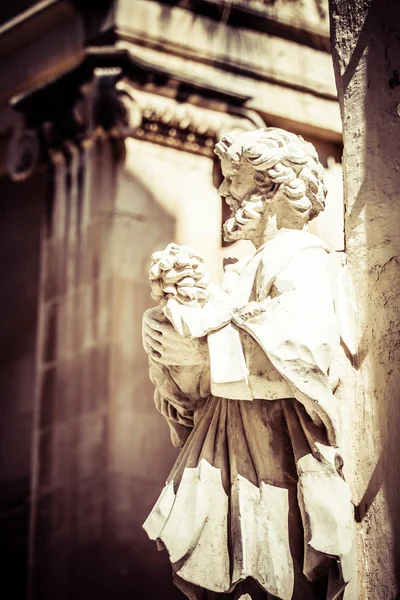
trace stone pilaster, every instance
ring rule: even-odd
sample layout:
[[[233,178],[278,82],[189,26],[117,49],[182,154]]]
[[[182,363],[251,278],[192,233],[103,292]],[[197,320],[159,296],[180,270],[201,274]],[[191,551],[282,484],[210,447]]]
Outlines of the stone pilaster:
[[[49,151],[51,187],[42,228],[42,271],[40,285],[39,334],[34,462],[32,500],[31,555],[31,597],[35,598],[101,596],[105,583],[97,573],[104,573],[107,546],[105,536],[107,501],[107,444],[109,429],[109,405],[111,389],[112,307],[112,262],[113,208],[117,171],[123,155],[121,140],[98,126],[79,139],[65,140]]]
[[[400,208],[399,134],[400,130],[400,86],[398,66],[400,62],[400,4],[391,1],[351,3],[341,0],[331,0],[332,50],[343,123],[344,154],[345,234],[348,263],[354,279],[357,308],[358,350],[354,362],[354,378],[346,381],[344,392],[350,407],[349,414],[351,438],[348,442],[347,468],[351,479],[358,523],[358,590],[354,589],[348,600],[397,598],[400,591],[399,567],[400,563],[399,457],[400,407],[399,401],[400,369],[399,307],[400,303],[400,240],[399,236]]]
[[[129,132],[132,109],[128,115],[116,86],[119,72],[108,69],[94,72],[92,80],[76,91],[76,101],[60,120],[42,124],[36,128],[42,141],[41,156],[48,164],[49,186],[42,226],[42,257],[39,299],[39,328],[35,417],[30,556],[31,562],[30,598],[34,599],[61,598],[109,598],[118,590],[119,597],[132,597],[140,567],[140,544],[134,533],[155,495],[156,482],[149,486],[143,461],[149,456],[149,444],[167,445],[167,433],[157,415],[147,420],[140,408],[147,405],[153,414],[152,393],[145,388],[146,359],[141,354],[141,315],[148,301],[148,291],[141,281],[141,265],[146,263],[154,246],[144,243],[147,238],[157,243],[151,218],[143,217],[143,198],[136,197],[124,181],[124,136]],[[125,198],[125,209],[121,208],[121,193]],[[168,474],[161,470],[162,480]]]

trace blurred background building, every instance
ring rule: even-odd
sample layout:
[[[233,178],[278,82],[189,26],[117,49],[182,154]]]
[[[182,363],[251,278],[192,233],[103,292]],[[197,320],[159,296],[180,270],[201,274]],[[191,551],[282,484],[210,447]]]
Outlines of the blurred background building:
[[[6,3],[0,9],[0,305],[3,313],[0,328],[0,570],[9,600],[33,600],[99,599],[172,600],[184,597],[172,586],[167,554],[157,552],[140,527],[157,498],[176,456],[164,420],[155,410],[141,338],[141,316],[151,303],[147,275],[150,254],[170,242],[189,243],[202,254],[217,281],[224,257],[243,254],[247,245],[223,246],[220,234],[225,212],[216,190],[222,178],[212,148],[222,133],[267,125],[288,128],[314,143],[327,170],[328,208],[311,226],[337,250],[343,249],[341,170],[341,124],[330,53],[328,8],[326,0],[96,0],[44,0],[39,2],[25,1]]]

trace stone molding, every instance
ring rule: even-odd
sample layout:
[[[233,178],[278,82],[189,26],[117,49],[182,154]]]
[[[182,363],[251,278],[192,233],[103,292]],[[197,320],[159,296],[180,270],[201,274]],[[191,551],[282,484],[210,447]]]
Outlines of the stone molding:
[[[35,91],[29,94],[12,99],[11,108],[20,115],[10,137],[6,154],[5,166],[10,177],[16,181],[25,179],[30,176],[41,161],[46,161],[53,150],[61,147],[68,141],[79,143],[85,139],[93,137],[96,131],[103,130],[116,138],[124,138],[130,135],[141,121],[141,115],[131,99],[122,91],[118,89],[117,83],[122,75],[121,67],[97,67],[93,69],[91,77],[79,85],[72,86],[63,94],[63,84],[68,85],[68,75],[44,88]]]
[[[133,89],[127,82],[121,82],[117,85],[119,92],[123,92],[130,100],[136,115],[141,113],[140,124],[131,130],[131,135],[135,138],[189,152],[214,157],[214,147],[223,132],[234,130],[247,130],[252,128],[252,124],[248,118],[235,117],[228,114],[187,103],[179,103],[174,99]]]
[[[18,116],[18,127],[10,138],[5,167],[13,180],[27,179],[40,161],[46,161],[51,151],[63,146],[66,141],[80,142],[91,137],[100,129],[121,140],[131,137],[189,152],[212,157],[214,146],[223,132],[234,130],[245,130],[251,128],[251,115],[238,105],[231,109],[236,112],[243,110],[243,116],[232,116],[225,112],[191,104],[188,82],[183,82],[187,89],[183,95],[180,90],[177,98],[167,97],[166,87],[149,86],[147,80],[151,73],[151,65],[124,64],[119,53],[115,53],[115,62],[111,61],[113,54],[110,48],[108,53],[91,55],[76,69],[40,88],[13,98],[9,106]],[[200,97],[198,89],[194,87],[196,101],[205,105],[211,101]],[[151,87],[151,92],[140,90],[140,79],[143,87]],[[228,104],[220,101],[218,105],[230,110]],[[147,76],[143,80],[143,70]]]
[[[94,67],[89,77],[84,77],[82,81],[72,81],[73,73],[69,73],[57,81],[44,88],[22,97],[16,98],[13,103],[14,107],[25,115],[25,119],[38,131],[40,136],[47,145],[53,147],[58,145],[67,139],[78,139],[91,136],[96,129],[100,127],[107,131],[112,131],[115,136],[126,137],[140,120],[123,91],[118,90],[117,84],[123,73],[119,66],[105,66],[103,67]],[[62,91],[69,87],[67,93]]]
[[[289,2],[274,0],[232,0],[224,3],[219,0],[162,0],[163,5],[181,8],[195,14],[200,18],[208,18],[219,23],[271,35],[275,35],[321,51],[329,53],[330,49],[329,32],[329,22],[326,0],[303,0],[295,12]],[[132,10],[132,2],[121,2],[121,11]],[[120,25],[119,13],[117,15],[116,22],[117,30]]]

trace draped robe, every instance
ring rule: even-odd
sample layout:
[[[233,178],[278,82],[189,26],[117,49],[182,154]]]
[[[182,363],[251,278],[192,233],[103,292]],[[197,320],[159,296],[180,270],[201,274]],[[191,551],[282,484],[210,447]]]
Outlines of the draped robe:
[[[150,374],[155,387],[155,403],[170,425],[173,444],[183,448],[163,490],[144,525],[149,537],[168,550],[177,584],[190,599],[219,598],[219,594],[233,594],[236,587],[253,598],[277,598],[284,600],[322,597],[311,582],[325,577],[327,600],[339,599],[352,573],[353,513],[349,489],[341,474],[340,427],[337,402],[329,381],[329,369],[340,342],[328,269],[328,249],[320,239],[304,231],[282,230],[251,257],[227,268],[223,285],[233,318],[217,327],[208,311],[196,312],[189,307],[165,309],[165,314],[182,335],[197,337],[207,335],[210,363],[188,367],[165,366],[150,358]],[[243,309],[249,301],[253,303],[248,311]]]

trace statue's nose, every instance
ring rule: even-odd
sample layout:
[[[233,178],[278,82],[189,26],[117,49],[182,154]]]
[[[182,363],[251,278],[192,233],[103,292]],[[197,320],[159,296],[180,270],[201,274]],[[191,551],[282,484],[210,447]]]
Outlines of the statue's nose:
[[[219,195],[224,197],[230,194],[229,193],[228,185],[226,181],[223,181],[221,185],[219,186],[218,191]]]

